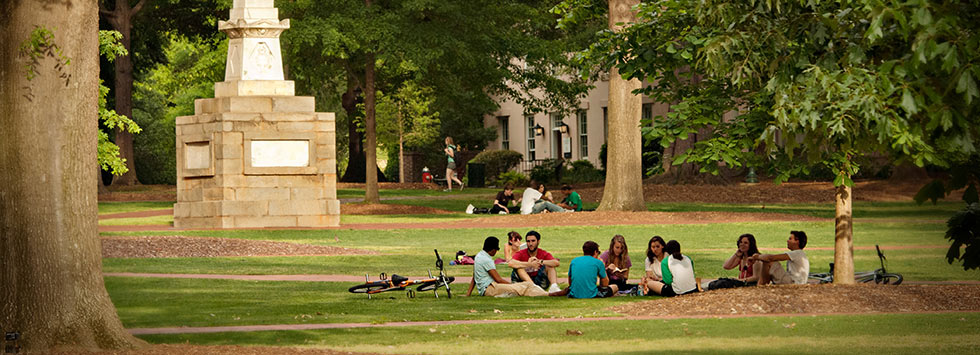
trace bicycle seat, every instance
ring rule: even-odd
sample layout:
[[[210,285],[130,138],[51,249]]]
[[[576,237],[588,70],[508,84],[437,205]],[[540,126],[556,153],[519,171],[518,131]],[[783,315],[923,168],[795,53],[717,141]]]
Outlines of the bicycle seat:
[[[391,282],[394,286],[398,286],[402,283],[409,280],[407,277],[404,277],[396,274],[392,274],[394,275],[391,275]]]

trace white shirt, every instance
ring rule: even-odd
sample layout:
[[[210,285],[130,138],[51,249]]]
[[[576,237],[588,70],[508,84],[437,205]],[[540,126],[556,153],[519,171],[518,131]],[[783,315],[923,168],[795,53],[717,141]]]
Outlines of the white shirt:
[[[682,254],[682,260],[678,260],[671,256],[665,254],[665,259],[662,263],[662,267],[668,267],[672,277],[671,287],[676,294],[683,294],[695,290],[697,286],[692,261],[688,256]]]
[[[531,214],[533,208],[536,201],[540,199],[542,195],[538,190],[530,187],[529,187],[524,190],[521,203],[521,214],[526,215]]]
[[[791,250],[785,254],[791,258],[786,263],[786,270],[795,284],[805,284],[807,283],[810,266],[808,259],[805,253],[801,248],[797,250]]]
[[[660,279],[663,279],[661,264],[661,260],[656,260],[656,259],[652,262],[649,257],[645,259],[645,271],[654,273],[653,274]]]

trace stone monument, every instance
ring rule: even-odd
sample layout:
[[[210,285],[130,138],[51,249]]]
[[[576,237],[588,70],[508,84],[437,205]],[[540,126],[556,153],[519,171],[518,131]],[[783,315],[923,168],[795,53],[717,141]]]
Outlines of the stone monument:
[[[289,27],[289,20],[280,21],[272,0],[234,0],[229,21],[219,21],[218,28],[229,36],[225,81],[215,83],[215,98],[195,100],[195,116],[177,117],[176,122],[177,180],[177,202],[174,208],[174,227],[181,228],[323,227],[339,225],[340,204],[336,196],[336,163],[335,114],[315,112],[314,97],[294,97],[294,82],[284,79],[279,35]]]

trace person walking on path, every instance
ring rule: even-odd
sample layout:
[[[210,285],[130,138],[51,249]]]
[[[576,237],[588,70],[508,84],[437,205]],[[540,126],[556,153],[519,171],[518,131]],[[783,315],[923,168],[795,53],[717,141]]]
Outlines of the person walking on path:
[[[455,156],[457,149],[456,145],[454,145],[452,137],[447,136],[445,140],[446,147],[444,151],[447,157],[446,178],[447,183],[447,187],[446,191],[452,191],[452,182],[455,181],[459,184],[461,190],[463,189],[463,185],[461,181],[457,178],[455,170],[456,169]]]

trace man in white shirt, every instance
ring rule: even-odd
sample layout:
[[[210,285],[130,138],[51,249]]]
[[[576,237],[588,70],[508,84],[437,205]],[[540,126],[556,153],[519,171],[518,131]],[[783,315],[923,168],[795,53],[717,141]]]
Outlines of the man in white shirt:
[[[543,195],[544,185],[542,184],[538,184],[532,181],[531,186],[525,189],[521,201],[521,214],[524,215],[540,213],[546,210],[549,212],[571,212],[574,210],[567,210],[549,201],[541,199]]]
[[[807,243],[807,237],[805,232],[801,231],[791,231],[790,236],[787,241],[787,247],[791,251],[781,254],[756,254],[748,259],[752,262],[757,261],[762,261],[763,265],[759,278],[758,285],[765,285],[771,282],[775,284],[806,284],[808,279],[809,269],[809,262],[803,249]],[[779,261],[786,261],[786,267],[784,270]]]

